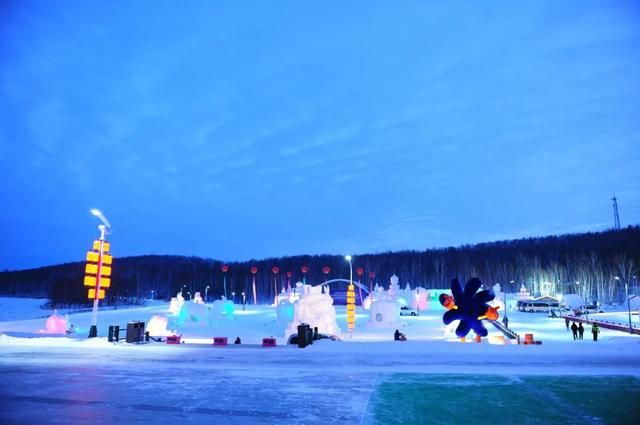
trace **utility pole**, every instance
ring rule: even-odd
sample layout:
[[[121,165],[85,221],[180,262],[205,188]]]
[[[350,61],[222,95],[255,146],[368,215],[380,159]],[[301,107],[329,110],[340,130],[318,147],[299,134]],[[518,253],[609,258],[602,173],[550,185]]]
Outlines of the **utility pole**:
[[[620,221],[618,211],[617,199],[615,196],[611,199],[613,202],[614,224],[614,229],[617,230],[621,228],[620,223]]]

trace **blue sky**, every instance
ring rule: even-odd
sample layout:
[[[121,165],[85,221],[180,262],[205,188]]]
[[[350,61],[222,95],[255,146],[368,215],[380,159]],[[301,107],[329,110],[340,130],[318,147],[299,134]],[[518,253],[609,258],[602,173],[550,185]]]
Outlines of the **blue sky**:
[[[115,256],[146,254],[196,255],[230,261],[284,255],[422,249],[501,239],[606,229],[613,224],[610,197],[618,196],[622,225],[640,223],[640,6],[634,1],[440,2],[314,2],[56,2],[0,1],[0,200],[0,269],[16,269],[81,260],[98,230],[89,208],[100,208],[113,224],[112,247]]]

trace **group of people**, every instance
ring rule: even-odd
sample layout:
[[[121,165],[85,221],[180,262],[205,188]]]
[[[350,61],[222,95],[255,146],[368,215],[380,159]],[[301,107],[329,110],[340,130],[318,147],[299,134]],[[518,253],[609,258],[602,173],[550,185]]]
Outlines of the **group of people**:
[[[582,340],[585,329],[581,321],[577,326],[575,322],[573,322],[570,327],[570,322],[569,318],[565,318],[565,322],[567,330],[571,329],[573,336],[573,340]],[[593,341],[598,341],[598,335],[600,331],[598,325],[594,323],[592,327],[591,331],[593,335]]]

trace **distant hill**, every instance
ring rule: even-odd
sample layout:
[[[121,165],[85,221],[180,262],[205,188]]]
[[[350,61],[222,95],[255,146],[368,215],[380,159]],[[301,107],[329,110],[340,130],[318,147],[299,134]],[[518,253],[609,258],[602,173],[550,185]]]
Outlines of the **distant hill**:
[[[579,293],[582,297],[603,302],[620,301],[624,296],[624,282],[628,282],[633,291],[637,283],[632,276],[638,275],[640,262],[640,226],[632,226],[619,230],[502,241],[450,248],[357,255],[353,261],[354,280],[358,280],[357,268],[365,269],[361,280],[368,284],[373,281],[387,285],[391,274],[398,274],[402,288],[407,284],[429,288],[447,288],[452,277],[467,278],[477,276],[487,285],[499,283],[510,291],[516,291],[524,283],[532,293],[539,293],[542,287],[549,287],[552,294],[566,292]],[[195,257],[150,255],[114,258],[112,285],[109,289],[107,303],[131,302],[150,297],[153,289],[155,298],[167,298],[176,294],[182,288],[185,294],[200,291],[203,295],[207,286],[210,299],[217,298],[223,294],[223,274],[220,261]],[[349,278],[349,266],[342,256],[330,255],[303,255],[298,256],[229,263],[229,270],[226,274],[227,294],[236,293],[236,301],[240,301],[242,292],[246,293],[249,301],[251,292],[251,266],[257,266],[256,283],[259,302],[268,302],[274,298],[274,285],[279,290],[288,283],[286,272],[291,272],[290,284],[304,279],[300,268],[305,264],[309,269],[305,276],[306,281],[315,284],[325,281],[324,266],[330,267],[328,278]],[[77,262],[33,269],[0,273],[0,295],[48,297],[56,304],[87,303],[83,279],[84,263]],[[275,276],[272,272],[272,266],[278,266],[280,270]],[[369,276],[369,272],[376,273],[372,281]]]

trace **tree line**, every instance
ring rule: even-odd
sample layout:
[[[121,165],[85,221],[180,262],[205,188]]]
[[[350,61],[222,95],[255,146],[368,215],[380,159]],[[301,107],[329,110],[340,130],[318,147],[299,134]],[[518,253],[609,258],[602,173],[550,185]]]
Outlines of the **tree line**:
[[[516,292],[523,284],[533,295],[545,292],[555,295],[563,293],[577,293],[589,302],[596,301],[603,303],[621,302],[625,296],[625,284],[629,285],[629,292],[637,293],[637,279],[640,262],[640,226],[631,226],[620,230],[552,236],[467,245],[461,247],[355,255],[352,260],[354,280],[359,280],[366,284],[382,284],[387,287],[391,275],[396,274],[400,279],[400,287],[447,288],[452,277],[465,280],[477,276],[488,286],[498,283],[509,292]],[[241,303],[243,291],[248,302],[252,301],[252,283],[255,275],[258,302],[270,302],[282,288],[300,281],[316,284],[332,278],[349,278],[349,265],[342,255],[307,255],[224,263],[218,260],[182,256],[146,255],[113,259],[112,285],[107,290],[106,304],[133,303],[149,297],[168,299],[181,291],[186,298],[198,292],[215,300],[223,295],[226,283],[227,297]],[[87,292],[83,285],[84,262],[77,262],[26,270],[0,272],[0,294],[14,296],[47,297],[56,305],[88,305]],[[223,271],[222,265],[228,266],[227,272]]]

